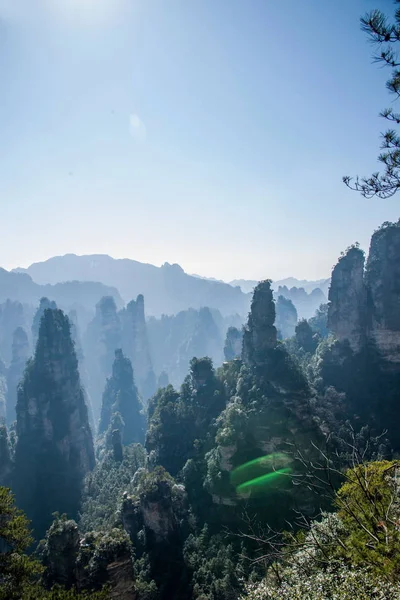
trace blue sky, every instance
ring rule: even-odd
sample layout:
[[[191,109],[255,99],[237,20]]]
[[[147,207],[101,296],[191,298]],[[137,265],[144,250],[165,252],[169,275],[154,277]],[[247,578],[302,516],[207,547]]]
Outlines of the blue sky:
[[[177,262],[187,271],[224,279],[298,276],[309,279],[327,276],[341,251],[356,240],[367,250],[371,233],[381,222],[399,218],[400,195],[388,200],[366,200],[340,183],[343,174],[368,174],[375,169],[380,133],[386,126],[377,113],[392,102],[384,87],[388,72],[371,63],[372,48],[359,28],[359,16],[375,6],[392,13],[391,1],[244,0],[0,0],[0,141],[1,266],[8,269],[66,253],[103,253],[152,263]]]

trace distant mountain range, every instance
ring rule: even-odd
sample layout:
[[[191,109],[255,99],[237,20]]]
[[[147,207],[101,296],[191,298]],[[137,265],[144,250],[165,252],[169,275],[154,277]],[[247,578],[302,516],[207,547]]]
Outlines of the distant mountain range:
[[[118,305],[129,302],[140,294],[145,296],[146,315],[160,316],[164,314],[176,314],[189,308],[198,309],[206,306],[220,311],[223,316],[237,314],[244,318],[249,310],[252,292],[258,281],[239,279],[226,283],[222,281],[197,275],[189,275],[177,264],[166,263],[160,267],[129,259],[115,259],[107,255],[83,255],[67,254],[30,265],[27,269],[19,268],[10,273],[2,271],[3,279],[7,276],[7,286],[2,286],[0,297],[24,298],[32,298],[36,301],[42,295],[47,295],[61,306],[73,301],[86,307],[93,309],[101,296],[112,295]],[[323,279],[315,281],[301,280],[290,277],[272,283],[275,294],[280,293],[293,300],[300,316],[308,317],[314,313],[316,307],[327,298],[330,279]],[[304,292],[298,292],[302,287]]]
[[[122,299],[117,289],[98,282],[92,282],[88,281],[84,282],[73,280],[64,283],[43,284],[33,281],[31,277],[26,273],[12,271],[10,272],[0,268],[0,303],[9,299],[16,300],[22,303],[36,306],[41,298],[45,296],[56,301],[57,305],[62,308],[69,309],[79,306],[85,309],[92,310],[96,303],[104,296],[113,296],[118,307],[123,305]]]
[[[285,286],[290,289],[291,287],[302,288],[309,294],[315,289],[319,288],[327,298],[330,282],[330,278],[317,280],[300,280],[290,277],[280,280],[273,281],[272,288],[277,291],[279,287],[283,287]],[[254,287],[258,284],[258,280],[237,279],[229,282],[233,286],[239,286],[244,293],[249,293],[253,291]]]
[[[107,255],[88,255],[80,256],[69,254],[64,256],[54,257],[46,261],[33,264],[26,269],[15,269],[14,272],[27,274],[38,284],[55,284],[69,281],[98,282],[118,289],[124,301],[128,302],[139,294],[143,294],[145,298],[146,313],[149,315],[174,314],[192,307],[196,309],[207,306],[218,310],[225,316],[235,314],[245,316],[249,309],[251,297],[238,288],[223,282],[204,279],[187,274],[179,265],[166,263],[161,268],[129,259],[114,259]]]

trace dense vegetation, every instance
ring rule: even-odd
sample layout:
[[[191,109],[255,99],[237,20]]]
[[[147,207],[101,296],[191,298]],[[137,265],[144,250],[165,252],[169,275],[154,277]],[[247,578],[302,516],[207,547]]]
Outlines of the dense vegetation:
[[[251,298],[236,288],[185,274],[177,264],[158,268],[129,261],[114,261],[107,282],[117,282],[124,288],[125,307],[118,291],[96,283],[38,285],[25,274],[0,272],[0,277],[12,292],[0,306],[0,600],[247,600],[400,600],[400,424],[398,406],[400,382],[400,221],[383,224],[372,236],[368,258],[356,243],[342,253],[332,272],[328,303],[322,290],[281,286],[275,292],[269,279],[255,285]],[[393,45],[400,40],[400,10],[392,23],[378,10],[362,19],[363,27],[382,49],[378,59],[393,70],[387,88],[399,95],[400,73]],[[399,189],[399,138],[392,130],[384,135],[384,172],[354,183],[365,196],[387,197]],[[34,266],[34,271],[45,273],[54,264],[66,269],[79,264],[85,272],[109,264],[107,257],[97,257],[98,264],[88,264],[86,258],[70,256]],[[145,320],[145,298],[128,275],[149,273],[149,282],[141,281],[158,316]],[[398,125],[400,116],[390,108],[382,116]],[[161,314],[161,298],[172,315]]]

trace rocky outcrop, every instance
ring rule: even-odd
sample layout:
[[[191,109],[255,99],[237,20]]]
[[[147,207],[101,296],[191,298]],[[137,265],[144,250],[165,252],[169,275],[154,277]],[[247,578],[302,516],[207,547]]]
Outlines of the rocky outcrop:
[[[134,600],[138,598],[135,585],[132,558],[132,548],[127,534],[120,530],[114,529],[106,533],[91,532],[82,537],[79,532],[76,522],[62,517],[57,517],[47,533],[45,541],[41,548],[41,554],[43,562],[46,567],[45,580],[49,587],[55,584],[68,588],[75,587],[79,592],[100,590],[105,585],[108,591],[107,598],[111,600]]]
[[[25,327],[25,321],[26,317],[23,305],[19,302],[7,299],[4,303],[0,305],[0,357],[5,363],[8,366],[12,358],[12,347],[14,330],[20,327]]]
[[[185,575],[187,568],[183,555],[183,544],[190,530],[188,506],[186,492],[183,485],[178,485],[170,475],[161,467],[156,467],[151,473],[140,468],[135,474],[133,481],[134,493],[130,496],[125,492],[121,512],[122,523],[125,530],[129,535],[137,558],[147,555],[149,568],[148,575],[155,583],[158,589],[158,599],[165,600],[181,597],[181,581],[185,581]]]
[[[65,512],[72,516],[76,515],[79,508],[83,476],[94,467],[94,450],[87,409],[79,375],[78,364],[70,332],[70,322],[61,310],[45,310],[41,322],[35,356],[28,364],[18,392],[16,412],[17,416],[17,440],[15,456],[15,487],[18,503],[32,521],[37,535],[43,535],[54,511]]]
[[[46,540],[42,555],[43,562],[46,567],[45,577],[50,585],[56,583],[62,585],[63,587],[70,588],[77,583],[77,560],[80,547],[80,537],[78,527],[75,521],[70,519],[56,518],[49,529],[46,536]]]
[[[277,340],[277,333],[275,325],[275,304],[272,293],[271,285],[271,281],[269,279],[260,282],[255,288],[248,321],[243,333],[243,359],[245,363],[250,364],[260,365],[264,364],[267,351],[275,348]]]
[[[329,295],[328,326],[339,342],[347,341],[355,354],[368,346],[374,347],[384,364],[396,370],[400,368],[400,221],[396,223],[384,223],[372,236],[367,263],[364,271],[364,254],[357,245],[350,248],[339,260],[333,271]]]
[[[310,325],[306,320],[302,319],[297,325],[295,329],[295,337],[298,347],[309,353],[313,353],[316,349],[319,340],[318,335],[314,334],[314,333]]]
[[[228,328],[224,348],[224,356],[226,361],[232,360],[236,358],[240,358],[242,350],[243,336],[243,332],[236,328],[232,326]]]
[[[8,433],[5,425],[0,425],[0,485],[5,486],[8,484],[12,466],[8,436]]]
[[[297,311],[292,301],[284,296],[280,295],[276,303],[276,320],[275,324],[281,340],[292,337],[295,333],[295,329],[297,324],[298,318]]]
[[[41,320],[44,314],[44,311],[48,309],[54,310],[57,309],[57,305],[54,301],[50,301],[47,297],[41,297],[39,305],[34,316],[32,325],[31,329],[32,337],[33,348],[35,348],[38,338]]]
[[[109,595],[110,600],[136,600],[139,598],[136,589],[133,574],[132,559],[129,553],[125,558],[121,557],[117,560],[108,564],[106,568],[107,572],[107,584],[110,588]]]
[[[244,329],[242,359],[246,365],[257,372],[269,385],[271,394],[308,395],[310,390],[304,374],[293,360],[282,343],[277,341],[277,330],[274,324],[275,320],[275,304],[273,297],[270,279],[257,284],[254,292],[247,324]]]
[[[124,495],[121,515],[124,528],[128,533],[135,544],[141,529],[157,543],[165,542],[168,538],[179,530],[181,520],[187,516],[187,498],[184,486],[176,484],[173,478],[161,467],[156,467],[152,473],[139,468],[134,477],[133,483],[135,488],[135,494],[132,496]]]
[[[166,371],[169,381],[174,387],[179,388],[187,374],[190,362],[193,357],[209,356],[213,360],[213,364],[217,367],[221,365],[224,359],[223,350],[224,341],[223,337],[226,327],[221,315],[216,311],[205,307],[199,310],[189,309],[174,315],[163,315],[160,320],[152,317],[147,321],[147,327],[153,364],[156,372]]]
[[[88,392],[91,400],[95,421],[97,422],[100,416],[102,401],[102,396],[107,378],[111,375],[115,352],[116,349],[121,348],[121,323],[114,297],[108,296],[102,298],[96,306],[96,312],[95,316],[89,325],[84,340],[83,351],[85,359],[88,381]]]
[[[364,265],[365,259],[363,251],[356,246],[348,249],[346,253],[340,258],[332,273],[331,285],[329,291],[328,327],[339,341],[347,340],[354,352],[358,352],[365,341],[366,330],[367,296],[364,278]]]
[[[144,297],[140,293],[135,300],[128,303],[127,307],[120,312],[120,316],[123,329],[122,348],[131,361],[134,370],[138,388],[144,400],[148,399],[156,392],[156,380],[150,356],[150,351],[145,318]]]
[[[396,223],[386,223],[372,235],[365,275],[365,280],[368,292],[368,335],[375,343],[377,349],[384,360],[400,369],[400,221]]]
[[[7,421],[10,425],[15,420],[16,416],[17,388],[22,378],[26,364],[30,356],[30,347],[28,337],[24,329],[19,326],[14,332],[13,336],[12,351],[12,356],[10,366],[7,373]]]
[[[129,358],[125,357],[121,349],[115,350],[115,358],[112,370],[112,375],[107,381],[105,390],[103,396],[101,417],[99,427],[99,432],[103,434],[111,425],[112,415],[119,412],[124,424],[122,435],[122,440],[124,445],[128,445],[132,443],[144,443],[144,418],[141,412],[142,407],[138,395],[133,376],[133,371],[131,362]]]
[[[272,289],[270,280],[266,280],[259,283],[254,290],[248,322],[244,330],[243,343],[243,358],[244,362],[250,365],[261,365],[265,364],[266,357],[269,350],[274,349],[277,343],[277,331],[274,324],[276,315]]]
[[[289,288],[285,285],[283,286],[279,286],[276,293],[276,297],[282,296],[291,301],[295,307],[299,318],[311,318],[320,305],[326,302],[326,297],[322,290],[318,287],[317,287],[308,293],[303,287],[295,287]]]
[[[122,444],[121,431],[118,429],[113,429],[111,433],[111,440],[114,460],[117,462],[122,462],[123,458],[123,448]]]
[[[0,424],[6,422],[7,404],[7,370],[2,360],[0,358]]]

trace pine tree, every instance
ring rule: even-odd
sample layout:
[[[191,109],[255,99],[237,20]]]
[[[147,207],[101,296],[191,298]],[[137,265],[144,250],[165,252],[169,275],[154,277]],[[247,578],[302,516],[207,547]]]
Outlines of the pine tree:
[[[361,29],[368,35],[369,39],[378,49],[372,58],[377,62],[391,69],[391,75],[386,84],[386,88],[394,96],[394,100],[398,100],[400,93],[400,63],[398,54],[395,44],[400,42],[400,10],[395,11],[393,22],[380,10],[375,9],[361,18]],[[400,137],[396,129],[390,129],[382,134],[381,153],[378,158],[384,169],[383,173],[376,172],[368,177],[356,178],[355,183],[350,176],[343,177],[344,183],[352,189],[360,192],[364,197],[369,198],[376,196],[383,199],[393,196],[400,189]],[[392,127],[400,125],[400,114],[391,107],[383,110],[379,115],[388,121]],[[400,2],[395,0],[396,4]]]

